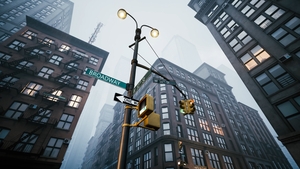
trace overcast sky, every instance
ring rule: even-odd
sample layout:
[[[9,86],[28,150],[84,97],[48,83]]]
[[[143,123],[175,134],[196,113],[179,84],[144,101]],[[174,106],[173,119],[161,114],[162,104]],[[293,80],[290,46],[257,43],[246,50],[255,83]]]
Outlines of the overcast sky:
[[[129,71],[131,66],[129,62],[125,65],[115,67],[120,60],[131,60],[133,52],[128,46],[134,42],[135,24],[133,20],[129,17],[124,20],[117,18],[117,12],[121,7],[129,13],[135,18],[140,26],[144,24],[149,25],[158,29],[160,33],[159,37],[154,39],[150,35],[150,30],[146,28],[142,28],[142,37],[145,36],[156,52],[160,56],[162,51],[174,36],[178,35],[196,46],[197,50],[202,61],[207,63],[216,68],[222,64],[233,70],[231,65],[214,39],[207,28],[194,17],[196,12],[187,6],[189,0],[100,0],[71,0],[74,4],[72,24],[70,34],[75,37],[87,42],[91,36],[99,22],[103,23],[103,27],[101,28],[96,40],[93,45],[109,52],[109,56],[101,73],[110,76],[127,83],[129,79]],[[115,93],[123,93],[125,90],[106,83],[102,81],[98,81],[96,86],[92,90],[73,137],[73,143],[80,142],[78,135],[82,139],[82,131],[87,135],[92,136],[99,117],[99,113],[104,103],[108,103],[114,105],[113,97]],[[157,58],[147,43],[144,41],[140,43],[139,52],[151,65]],[[248,92],[244,94],[251,97],[248,99],[236,97],[238,101],[245,99],[243,103],[258,110],[262,115],[261,111]],[[90,137],[81,140],[81,145],[86,145]],[[139,63],[149,67],[148,63],[139,58]],[[137,69],[138,74],[145,74],[144,70]],[[139,81],[140,76],[137,76],[136,83]],[[273,129],[271,129],[272,134],[276,135]],[[73,149],[72,143],[69,148]],[[71,153],[69,149],[67,153]],[[264,116],[261,117],[266,120]]]

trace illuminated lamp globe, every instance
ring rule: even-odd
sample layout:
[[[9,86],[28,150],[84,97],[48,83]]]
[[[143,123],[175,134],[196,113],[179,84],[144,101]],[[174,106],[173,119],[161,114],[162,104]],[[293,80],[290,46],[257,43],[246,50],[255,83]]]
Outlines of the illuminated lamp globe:
[[[152,29],[150,33],[150,35],[154,38],[158,37],[159,35],[159,31],[156,29]]]
[[[126,10],[122,9],[119,9],[117,13],[118,17],[121,19],[125,19],[127,17],[127,13]]]

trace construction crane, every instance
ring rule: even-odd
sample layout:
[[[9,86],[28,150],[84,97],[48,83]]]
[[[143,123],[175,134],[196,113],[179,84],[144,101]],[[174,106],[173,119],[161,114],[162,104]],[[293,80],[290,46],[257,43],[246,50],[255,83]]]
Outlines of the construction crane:
[[[100,29],[103,25],[101,22],[99,23],[98,24],[94,32],[90,38],[88,42],[89,44],[93,44],[91,43],[95,42],[98,32],[99,34]]]

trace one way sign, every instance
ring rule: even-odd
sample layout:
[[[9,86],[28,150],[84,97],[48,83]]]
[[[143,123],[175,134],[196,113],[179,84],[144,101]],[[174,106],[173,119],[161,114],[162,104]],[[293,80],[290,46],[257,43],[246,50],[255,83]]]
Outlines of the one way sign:
[[[137,100],[130,98],[126,96],[121,95],[123,94],[115,93],[114,100],[118,102],[123,102],[121,103],[128,104],[133,106],[137,106],[139,102],[139,100]]]

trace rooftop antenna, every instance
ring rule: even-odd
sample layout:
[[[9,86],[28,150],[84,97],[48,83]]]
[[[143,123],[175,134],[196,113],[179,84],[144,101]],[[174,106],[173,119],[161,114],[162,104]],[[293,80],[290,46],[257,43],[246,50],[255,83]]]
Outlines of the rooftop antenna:
[[[88,42],[90,44],[94,43],[96,39],[98,32],[99,34],[100,29],[103,25],[100,21],[100,24],[99,22],[94,32],[90,38]]]

